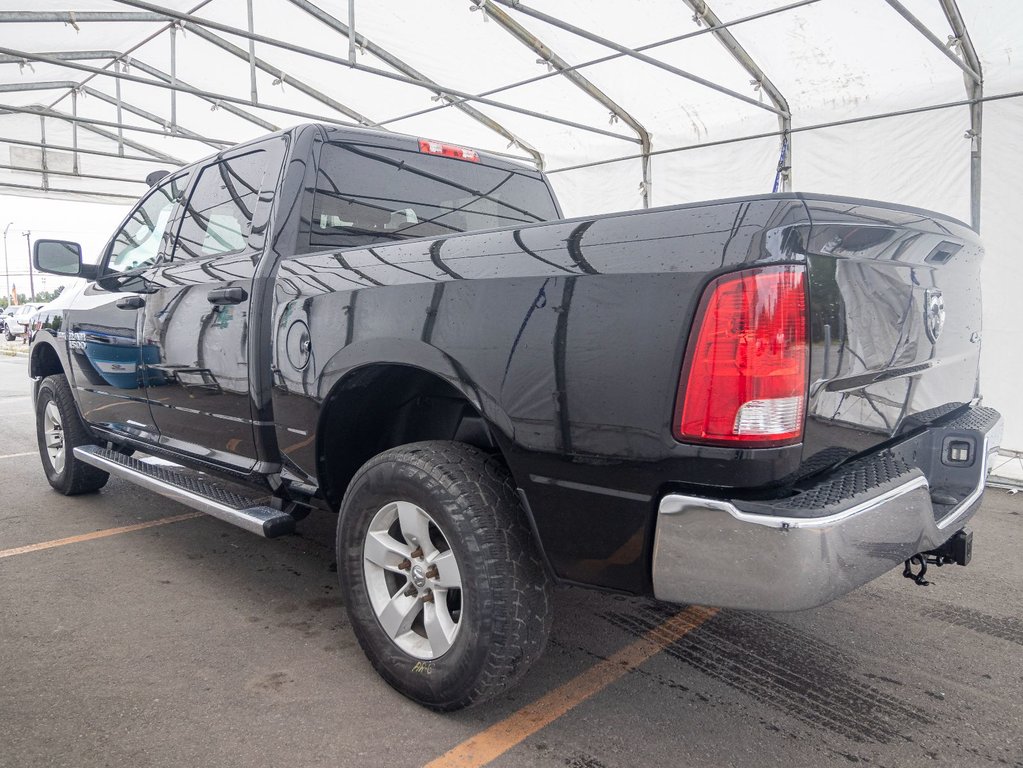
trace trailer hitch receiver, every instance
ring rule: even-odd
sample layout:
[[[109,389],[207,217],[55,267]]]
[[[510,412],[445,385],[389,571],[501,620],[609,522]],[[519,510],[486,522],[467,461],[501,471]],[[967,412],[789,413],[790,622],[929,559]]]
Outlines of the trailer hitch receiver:
[[[916,554],[904,562],[903,576],[912,580],[919,586],[927,586],[931,583],[925,578],[929,564],[940,567],[946,564],[955,564],[965,566],[970,562],[972,555],[972,546],[973,532],[965,529],[956,533],[939,547],[935,549]],[[914,573],[913,567],[918,565],[919,571]]]

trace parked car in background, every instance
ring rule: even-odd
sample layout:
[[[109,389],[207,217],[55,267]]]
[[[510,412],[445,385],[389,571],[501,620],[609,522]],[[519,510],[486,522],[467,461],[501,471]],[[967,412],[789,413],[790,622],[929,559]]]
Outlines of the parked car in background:
[[[14,312],[4,317],[4,333],[5,337],[8,341],[12,341],[21,336],[27,334],[30,319],[34,313],[44,305],[40,303],[28,303],[14,307]]]
[[[79,283],[62,291],[56,298],[41,307],[31,315],[28,321],[28,339],[30,343],[39,329],[45,327],[56,333],[60,330],[64,309],[68,306],[73,298],[81,293],[84,288],[85,283]]]
[[[6,333],[6,319],[17,310],[19,305],[9,305],[0,312],[0,334]]]

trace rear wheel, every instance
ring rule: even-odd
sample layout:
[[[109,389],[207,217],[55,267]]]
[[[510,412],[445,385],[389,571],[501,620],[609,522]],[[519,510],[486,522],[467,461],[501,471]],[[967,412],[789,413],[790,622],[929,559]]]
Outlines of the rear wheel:
[[[67,379],[63,374],[48,376],[39,385],[36,403],[37,436],[41,460],[48,480],[53,488],[66,495],[74,495],[94,491],[103,487],[109,478],[109,474],[79,460],[74,454],[74,447],[95,444],[85,427],[78,412]]]
[[[542,653],[550,624],[550,586],[508,473],[500,461],[471,446],[454,442],[431,441],[398,447],[374,457],[355,475],[342,504],[337,541],[339,574],[348,612],[357,638],[378,673],[397,690],[420,704],[446,712],[487,700],[513,684]]]

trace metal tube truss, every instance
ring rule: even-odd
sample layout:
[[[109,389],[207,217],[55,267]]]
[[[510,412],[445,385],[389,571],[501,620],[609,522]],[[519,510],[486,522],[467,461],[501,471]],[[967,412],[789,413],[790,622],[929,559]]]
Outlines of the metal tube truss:
[[[908,22],[924,37],[968,76],[976,82],[982,80],[979,66],[974,66],[955,55],[949,48],[944,41],[940,40],[928,27],[915,16],[898,0],[885,0],[888,4]],[[949,6],[945,1],[939,0],[947,17],[951,20]],[[958,17],[958,8],[954,12]],[[954,7],[954,2],[950,5]]]
[[[540,56],[542,61],[562,73],[567,80],[610,111],[613,119],[619,119],[635,131],[640,140],[642,149],[642,177],[641,190],[644,209],[651,206],[651,185],[650,152],[652,148],[651,135],[643,125],[582,74],[570,68],[570,64],[562,58],[536,36],[531,33],[500,8],[486,4],[485,0],[473,0],[476,6],[483,9],[490,19],[494,21],[520,42]]]
[[[138,196],[87,190],[77,190],[71,189],[50,187],[46,192],[64,195],[78,195],[92,197],[98,197],[106,199],[116,199],[123,200],[127,202],[134,202],[138,200]],[[6,189],[13,190],[17,193],[32,192],[44,192],[40,187],[24,184],[18,184],[6,182],[0,182],[0,189]]]
[[[486,3],[496,3],[512,9],[593,42],[652,66],[663,70],[753,106],[780,114],[780,110],[773,106],[766,105],[753,98],[737,92],[701,77],[586,30],[555,17],[524,5],[516,0],[485,0]]]
[[[119,153],[81,147],[76,144],[66,145],[47,143],[46,147],[51,150],[58,151],[63,151],[79,155],[87,155],[141,162],[164,164],[166,161],[148,156],[130,154],[120,155]],[[8,144],[36,148],[42,148],[42,144],[39,142],[0,136],[0,144]]]
[[[350,45],[349,60],[352,66],[356,64],[353,51],[356,45],[380,59],[400,73],[432,89],[437,96],[450,100],[448,95],[449,91],[408,64],[363,36],[307,0],[290,0],[291,3],[325,25],[348,38]],[[542,153],[530,144],[495,120],[466,103],[462,102],[454,106],[473,119],[501,136],[530,155],[538,169],[543,170],[545,163]],[[351,8],[354,0],[349,0]]]
[[[794,134],[827,129],[891,118],[900,117],[973,105],[976,100],[966,99],[938,104],[910,108],[815,124],[792,127],[790,132]],[[712,147],[729,145],[749,141],[781,136],[781,131],[769,131],[730,138],[656,150],[651,151],[651,156],[656,156]],[[641,158],[640,153],[612,158],[599,160],[548,170],[549,175],[596,167]],[[1023,90],[992,95],[986,95],[979,100],[984,103],[1012,99],[1023,99]]]
[[[166,21],[176,19],[278,48],[307,56],[316,59],[429,90],[445,98],[449,96],[458,97],[544,120],[634,143],[639,143],[636,138],[503,102],[476,97],[472,94],[424,79],[357,63],[353,64],[343,58],[260,34],[250,34],[246,30],[186,13],[160,7],[141,0],[117,0],[123,4],[139,8],[162,15]],[[371,49],[369,41],[357,35],[357,42],[375,55],[388,54],[375,46]],[[326,15],[331,21],[331,26],[348,28],[338,20]],[[78,21],[83,21],[84,12],[76,15]]]
[[[190,139],[204,144],[218,151],[223,148],[222,144],[208,139],[198,133],[178,125],[176,125],[157,115],[149,112],[121,99],[113,97],[89,86],[80,86],[80,92],[104,102],[118,106],[117,108],[163,127],[168,135]],[[121,122],[120,116],[117,121]]]
[[[63,120],[114,143],[119,140],[115,133],[103,129],[103,127],[116,127],[115,123],[104,121],[100,122],[68,114],[52,108],[30,107],[23,108],[0,104],[0,113],[38,114],[43,110],[48,117]],[[123,142],[126,146],[148,155],[155,162],[167,163],[179,166],[184,165],[185,161],[171,155],[160,152],[146,145],[125,138]],[[143,132],[160,133],[147,129],[139,129]],[[0,139],[0,142],[17,143],[7,139]],[[110,153],[115,157],[123,157],[118,153]]]
[[[282,84],[286,83],[318,102],[348,117],[360,125],[375,126],[373,121],[357,111],[299,80],[287,78],[284,70],[253,54],[251,60],[248,52],[200,26],[187,22],[184,27],[191,33],[244,61],[248,61],[258,69],[279,79]],[[264,108],[266,104],[258,104]]]
[[[344,125],[352,124],[335,118],[263,103],[256,105],[245,99],[184,86],[180,81],[176,84],[140,77],[124,72],[118,72],[98,67],[87,66],[67,59],[62,60],[50,57],[44,54],[31,53],[0,47],[0,53],[19,59],[47,63],[114,79],[128,81],[163,89],[185,93],[209,101],[238,104],[315,121]]]
[[[42,107],[20,107],[12,105],[0,104],[0,114],[9,113],[43,115],[83,126],[110,128],[116,129],[120,127],[127,131],[182,139],[192,141],[197,140],[190,137],[178,134],[170,134],[164,130],[91,118],[86,118],[71,115],[48,108]],[[126,137],[123,144],[147,153],[178,165],[183,165],[184,161],[162,153],[140,144],[134,144]],[[204,142],[212,142],[226,147],[231,146],[237,142],[231,140],[202,137]],[[119,137],[115,133],[93,131],[117,143]]]
[[[738,41],[704,0],[683,0],[693,11],[696,16],[708,25],[714,36],[725,49],[745,70],[753,79],[758,89],[765,93],[779,112],[778,118],[782,136],[776,180],[775,191],[791,192],[791,112],[786,98]]]
[[[95,51],[74,51],[44,52],[39,54],[62,61],[123,60],[130,63],[131,67],[142,71],[167,83],[172,83],[171,76],[161,70],[138,59],[129,57],[124,53],[111,50],[97,50]],[[231,104],[220,102],[207,96],[201,96],[203,100],[210,104],[256,125],[270,132],[280,130],[278,126]],[[20,59],[10,55],[0,55],[0,64],[17,63]],[[74,93],[84,84],[73,81],[63,81],[67,83],[63,87],[69,89]],[[200,90],[178,78],[177,82],[188,88]],[[24,90],[33,90],[33,84],[25,84]],[[0,92],[6,90],[5,86],[0,85]],[[19,90],[22,88],[10,88],[10,90]],[[39,84],[35,84],[35,88],[39,88]]]
[[[762,11],[720,24],[721,29],[730,28],[773,15],[786,12],[817,3],[823,0],[798,0],[791,3]],[[518,81],[493,88],[475,95],[476,98],[486,97],[518,88],[554,77],[561,77],[565,72],[553,70]],[[702,28],[697,30],[640,46],[634,50],[641,52],[690,39],[714,32],[713,28]],[[461,103],[462,99],[455,99],[439,105],[429,107],[381,121],[380,126],[423,115]],[[577,71],[624,57],[623,53],[617,52],[570,66],[565,71]]]

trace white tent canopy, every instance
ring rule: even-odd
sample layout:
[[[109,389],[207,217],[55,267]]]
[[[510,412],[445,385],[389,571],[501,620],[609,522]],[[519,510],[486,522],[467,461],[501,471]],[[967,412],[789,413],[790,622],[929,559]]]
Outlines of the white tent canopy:
[[[987,245],[984,392],[1008,417],[1006,446],[1023,450],[1023,406],[1012,390],[1021,370],[1015,335],[1013,286],[1023,286],[1014,227],[1023,175],[1023,4],[1013,0],[546,0],[437,0],[416,3],[375,0],[84,0],[71,11],[66,2],[0,0],[0,192],[126,203],[144,191],[147,172],[198,159],[223,146],[301,122],[318,121],[378,127],[502,152],[541,166],[549,173],[567,214],[575,215],[789,189],[882,199],[938,210],[980,226]]]

